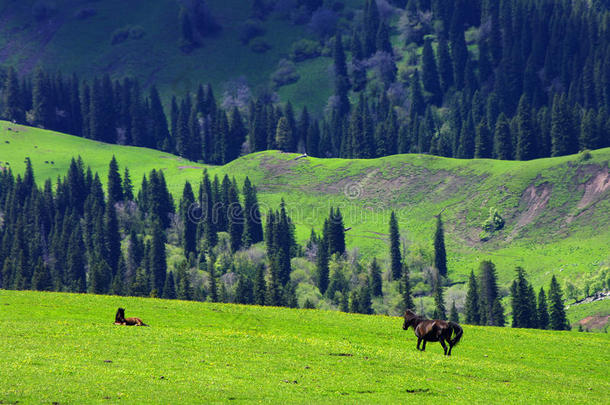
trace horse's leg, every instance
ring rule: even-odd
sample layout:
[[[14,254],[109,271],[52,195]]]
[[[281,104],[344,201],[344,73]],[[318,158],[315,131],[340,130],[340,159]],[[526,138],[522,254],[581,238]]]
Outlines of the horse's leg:
[[[451,356],[451,351],[453,346],[452,345],[450,341],[448,341],[449,347],[448,354],[446,355]]]
[[[426,343],[427,342],[424,338],[423,342],[423,346],[421,351],[425,351]]]
[[[422,340],[422,338],[418,337],[417,347],[418,348],[416,349],[421,351],[420,346],[420,344]],[[425,342],[424,343],[425,345]]]
[[[443,338],[441,337],[439,340],[440,343],[444,350],[444,354],[447,355],[447,347],[445,343]]]

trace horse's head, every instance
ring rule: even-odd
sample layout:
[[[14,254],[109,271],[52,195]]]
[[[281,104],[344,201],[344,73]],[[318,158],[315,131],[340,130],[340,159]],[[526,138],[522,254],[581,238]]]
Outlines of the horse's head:
[[[115,316],[115,322],[121,322],[123,319],[124,321],[124,308],[118,308],[117,312]]]
[[[403,330],[406,330],[411,326],[413,322],[417,317],[417,315],[412,311],[408,309],[405,312],[404,317]]]

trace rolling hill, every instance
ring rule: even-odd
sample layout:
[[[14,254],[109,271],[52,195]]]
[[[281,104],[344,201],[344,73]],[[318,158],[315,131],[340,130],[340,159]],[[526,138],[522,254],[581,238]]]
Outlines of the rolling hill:
[[[31,157],[38,182],[64,175],[72,157],[78,155],[104,178],[110,158],[115,155],[121,167],[128,166],[137,187],[142,175],[154,168],[163,170],[172,193],[178,197],[186,180],[198,185],[205,167],[212,175],[235,176],[239,183],[247,176],[257,185],[264,213],[269,206],[275,208],[283,197],[296,226],[298,242],[305,243],[313,226],[319,231],[331,205],[341,207],[346,225],[352,228],[346,235],[348,249],[358,249],[360,256],[386,259],[389,212],[396,211],[407,248],[416,255],[431,255],[435,216],[441,211],[445,222],[450,278],[455,281],[464,281],[482,259],[491,259],[496,263],[501,284],[505,286],[513,279],[515,266],[524,266],[535,286],[547,285],[552,275],[581,287],[608,262],[608,242],[610,238],[610,149],[594,150],[588,160],[579,155],[522,162],[490,160],[462,160],[420,155],[397,155],[379,159],[357,160],[303,158],[297,160],[298,155],[269,151],[244,156],[224,166],[206,166],[154,150],[105,144],[54,132],[0,122],[0,164],[18,173],[23,172],[25,156]],[[489,217],[490,208],[496,209],[505,220],[505,226],[485,242],[481,240],[482,223]]]
[[[465,326],[463,339],[450,357],[443,356],[440,345],[430,343],[423,354],[415,349],[416,339],[411,330],[403,331],[401,318],[358,315],[334,312],[75,294],[0,291],[0,326],[2,333],[0,383],[0,402],[7,403],[83,403],[119,402],[123,403],[214,402],[350,403],[443,402],[457,403],[542,402],[579,403],[604,402],[610,385],[608,381],[608,335],[486,327]],[[112,325],[117,306],[126,307],[127,315],[142,317],[151,327],[133,328]]]

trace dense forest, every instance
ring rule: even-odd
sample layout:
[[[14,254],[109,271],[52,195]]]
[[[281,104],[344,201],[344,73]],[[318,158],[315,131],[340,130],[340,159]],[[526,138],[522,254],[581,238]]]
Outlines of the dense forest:
[[[150,147],[174,153],[195,161],[216,164],[227,163],[243,153],[271,149],[299,152],[321,157],[371,158],[400,153],[426,153],[457,158],[486,158],[527,160],[610,146],[610,12],[606,1],[562,0],[392,0],[367,0],[364,9],[347,19],[330,18],[340,7],[341,2],[301,1],[282,5],[307,12],[312,21],[328,21],[333,29],[318,32],[319,43],[306,38],[293,47],[299,58],[309,58],[324,47],[333,58],[334,95],[329,99],[322,117],[308,112],[307,107],[296,113],[289,101],[280,104],[274,92],[265,91],[255,96],[240,87],[217,101],[211,86],[200,86],[194,93],[172,97],[165,107],[154,85],[145,91],[135,79],[112,80],[108,75],[89,82],[40,69],[29,77],[22,77],[11,67],[0,73],[1,118],[107,142]],[[264,18],[279,5],[269,1],[255,1],[252,5],[253,22]],[[190,19],[182,13],[184,43],[195,45]],[[290,75],[289,65],[277,76]]]
[[[297,245],[294,234],[294,226],[283,201],[277,210],[269,210],[263,218],[258,202],[256,188],[246,177],[241,190],[234,179],[210,177],[205,170],[197,190],[186,181],[180,201],[176,204],[168,191],[163,172],[154,170],[142,178],[137,195],[127,168],[121,176],[117,160],[110,161],[105,191],[99,177],[79,159],[72,159],[68,173],[54,184],[48,179],[41,188],[36,185],[33,168],[28,158],[24,175],[15,177],[10,169],[0,171],[0,208],[2,224],[0,236],[0,288],[79,292],[279,306],[334,309],[362,313],[399,313],[408,307],[441,319],[459,320],[460,312],[467,323],[504,326],[506,322],[494,264],[489,261],[482,262],[477,276],[471,272],[465,303],[459,302],[459,312],[453,296],[450,310],[446,309],[445,289],[451,282],[447,269],[443,222],[439,214],[433,241],[433,257],[418,256],[403,249],[397,217],[392,213],[389,220],[388,258],[363,259],[354,251],[346,251],[344,224],[340,208],[331,208],[321,230],[312,232],[306,246]],[[510,290],[514,327],[568,329],[561,289],[554,277],[550,285],[548,301],[542,288],[537,299],[523,269],[517,267],[517,277]]]

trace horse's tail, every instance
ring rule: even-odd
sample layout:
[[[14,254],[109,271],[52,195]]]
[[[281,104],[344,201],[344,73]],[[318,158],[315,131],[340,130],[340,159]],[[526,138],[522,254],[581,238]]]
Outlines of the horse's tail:
[[[448,322],[451,327],[455,336],[452,340],[451,338],[450,341],[451,346],[456,346],[459,342],[463,334],[463,330],[460,325],[454,322]]]

